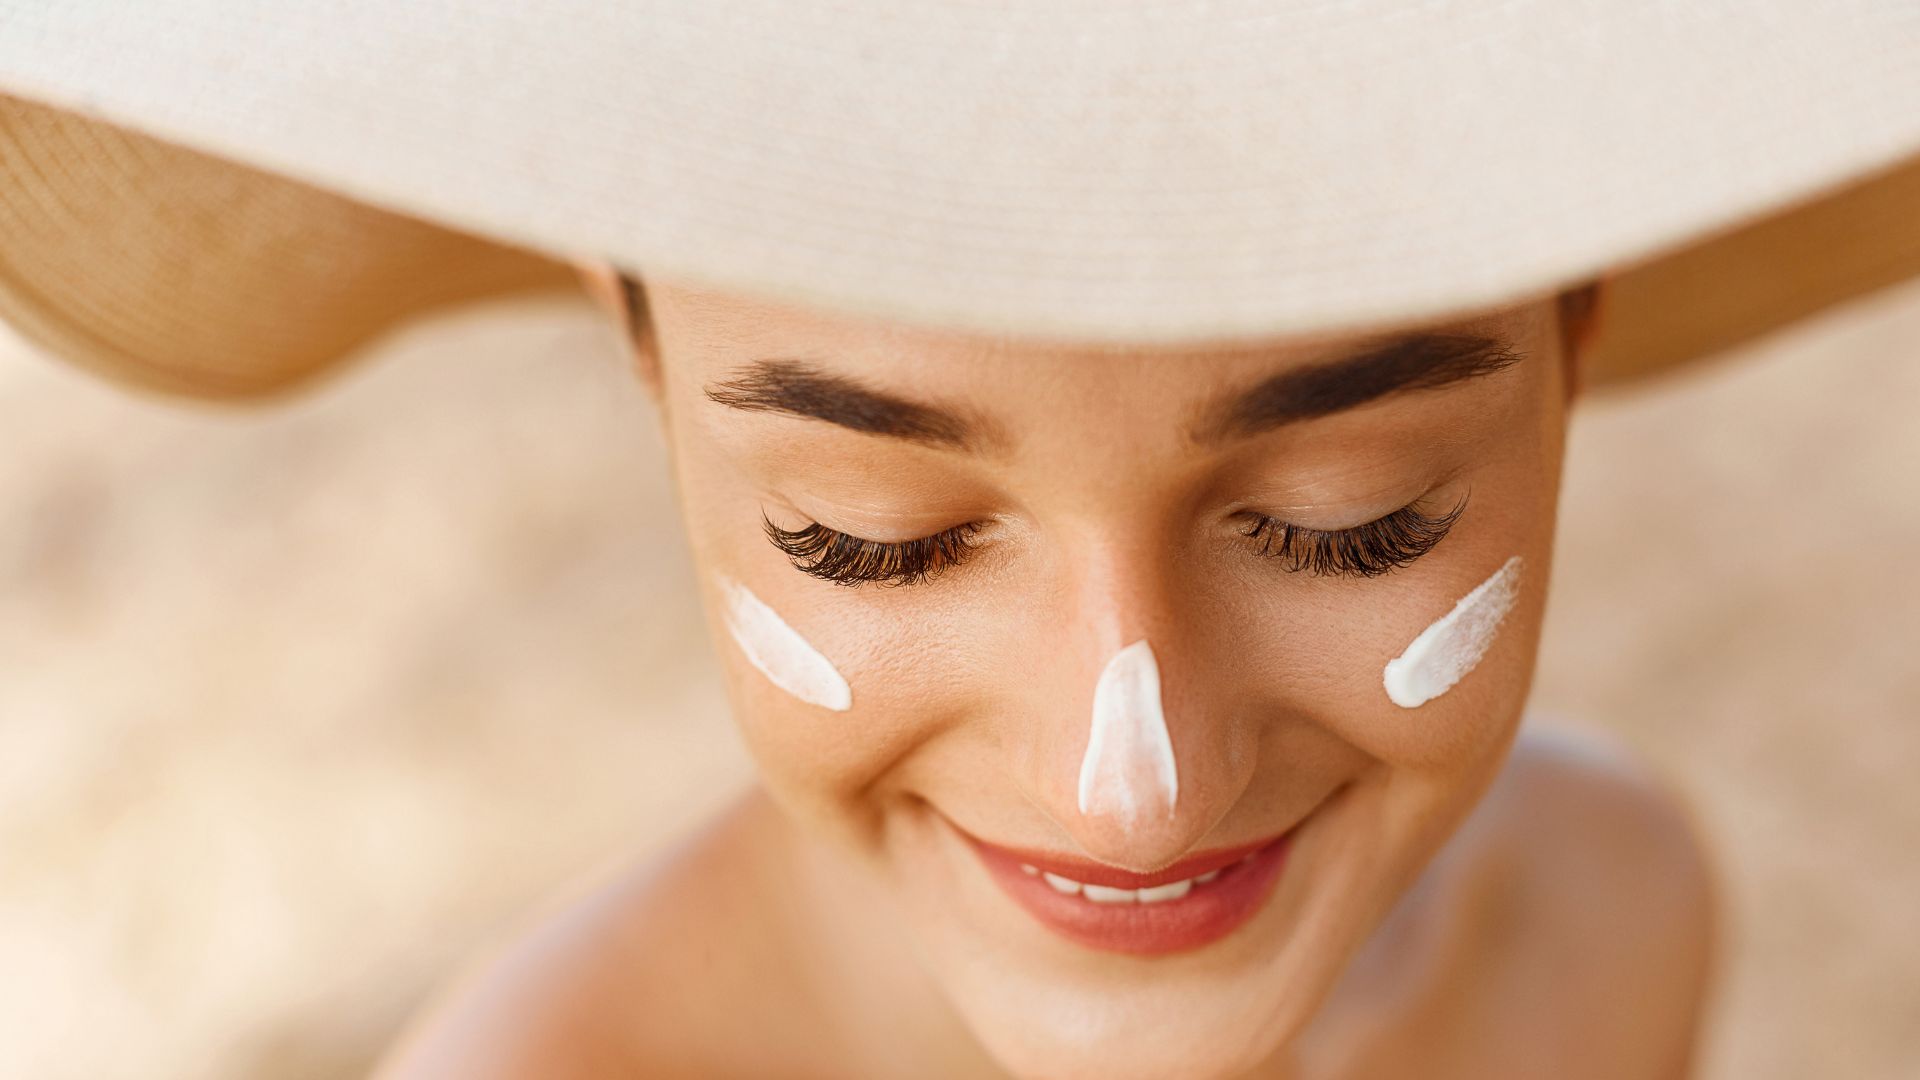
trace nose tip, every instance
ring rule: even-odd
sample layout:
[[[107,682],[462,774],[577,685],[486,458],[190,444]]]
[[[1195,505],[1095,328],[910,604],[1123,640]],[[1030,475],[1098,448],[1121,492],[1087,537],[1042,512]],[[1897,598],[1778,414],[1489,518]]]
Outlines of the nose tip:
[[[1091,726],[1078,778],[1077,799],[1081,815],[1111,817],[1130,827],[1147,815],[1171,816],[1178,798],[1178,772],[1162,709],[1158,666],[1149,644],[1143,639],[1123,648],[1112,657],[1101,674],[1094,693]]]
[[[1104,667],[1094,692],[1090,727],[1078,774],[1077,795],[1078,819],[1067,824],[1090,856],[1126,869],[1147,873],[1174,861],[1195,842],[1208,825],[1201,814],[1181,812],[1179,769],[1162,705],[1161,683],[1157,658],[1144,638],[1119,650]]]

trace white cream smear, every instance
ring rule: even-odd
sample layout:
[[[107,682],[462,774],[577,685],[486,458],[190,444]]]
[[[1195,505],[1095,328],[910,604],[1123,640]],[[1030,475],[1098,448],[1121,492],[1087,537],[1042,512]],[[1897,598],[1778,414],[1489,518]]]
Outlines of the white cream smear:
[[[1522,559],[1513,555],[1487,579],[1457,602],[1451,611],[1429,626],[1384,668],[1383,680],[1386,692],[1393,702],[1405,708],[1416,708],[1448,691],[1477,665],[1488,650],[1500,624],[1517,600]]]
[[[826,658],[765,603],[743,585],[723,578],[718,580],[725,597],[725,620],[728,630],[745,657],[774,684],[806,703],[845,712],[852,704],[849,684]]]
[[[1078,804],[1081,814],[1114,816],[1131,824],[1150,808],[1172,815],[1177,797],[1178,781],[1174,756],[1162,709],[1159,672],[1150,646],[1143,638],[1114,654],[1099,677],[1093,700],[1091,728],[1078,779]]]

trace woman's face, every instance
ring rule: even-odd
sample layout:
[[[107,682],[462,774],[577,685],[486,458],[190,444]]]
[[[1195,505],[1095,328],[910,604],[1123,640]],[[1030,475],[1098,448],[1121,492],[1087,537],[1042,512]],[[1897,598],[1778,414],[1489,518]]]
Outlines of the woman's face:
[[[648,280],[652,338],[641,345],[658,383],[685,516],[736,715],[768,789],[806,834],[843,853],[851,902],[893,906],[918,939],[921,962],[990,1053],[1019,1075],[1226,1076],[1263,1061],[1303,1026],[1351,956],[1487,786],[1513,739],[1531,677],[1549,567],[1567,395],[1559,324],[1551,298],[1473,318],[1370,334],[1182,348],[1061,345],[896,327]],[[1396,658],[1414,674],[1390,697],[1385,671]],[[1470,610],[1413,644],[1472,592]]]

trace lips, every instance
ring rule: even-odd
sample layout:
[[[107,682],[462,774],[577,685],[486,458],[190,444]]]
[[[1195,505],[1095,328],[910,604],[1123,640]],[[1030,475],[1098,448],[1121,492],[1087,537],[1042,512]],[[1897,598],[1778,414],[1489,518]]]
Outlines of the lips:
[[[1158,955],[1198,948],[1227,936],[1251,918],[1270,894],[1285,861],[1288,834],[1249,844],[1202,853],[1150,874],[1133,873],[1081,858],[1008,848],[966,836],[995,881],[1027,912],[1054,932],[1093,949],[1139,955]]]

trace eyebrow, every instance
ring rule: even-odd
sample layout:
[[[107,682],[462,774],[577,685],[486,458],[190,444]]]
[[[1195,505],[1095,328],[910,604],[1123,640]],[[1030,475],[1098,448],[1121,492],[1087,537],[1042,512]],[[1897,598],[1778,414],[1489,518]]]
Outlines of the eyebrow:
[[[1292,423],[1328,416],[1398,394],[1442,388],[1503,370],[1524,359],[1508,342],[1494,337],[1426,332],[1393,338],[1336,361],[1283,372],[1260,381],[1249,388],[1223,395],[1202,408],[1189,432],[1195,443],[1210,444],[1256,435]]]
[[[1421,333],[1395,338],[1337,361],[1284,372],[1217,398],[1203,407],[1188,434],[1197,443],[1208,444],[1246,437],[1292,423],[1327,416],[1399,393],[1435,389],[1500,371],[1523,359],[1509,344],[1497,338],[1459,334]],[[979,448],[986,426],[951,409],[904,399],[795,359],[764,359],[751,362],[738,374],[705,387],[705,397],[728,408],[776,413],[827,422],[850,430],[961,451]]]
[[[705,396],[720,404],[742,410],[773,412],[823,421],[856,431],[955,449],[972,449],[980,439],[982,426],[953,411],[900,398],[865,386],[850,378],[821,371],[802,361],[787,359],[754,360],[741,374],[705,387]]]

